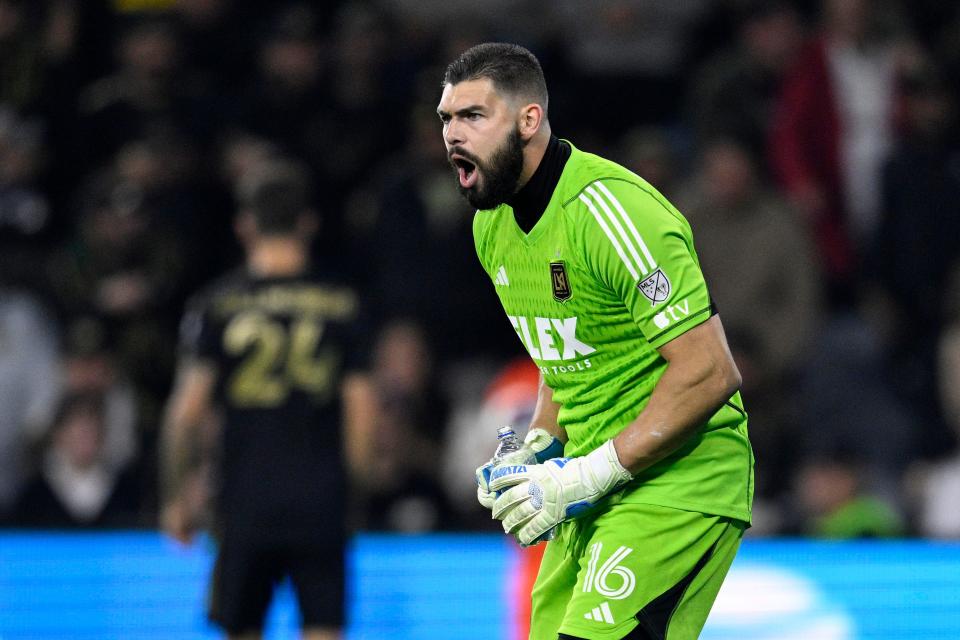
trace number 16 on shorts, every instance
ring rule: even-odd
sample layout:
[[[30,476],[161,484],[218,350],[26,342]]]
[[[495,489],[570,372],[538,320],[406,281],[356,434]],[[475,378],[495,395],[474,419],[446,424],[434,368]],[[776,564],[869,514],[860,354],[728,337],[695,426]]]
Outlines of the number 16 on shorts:
[[[625,546],[621,546],[597,568],[604,548],[602,542],[597,542],[590,546],[590,558],[582,587],[584,594],[595,590],[599,595],[612,599],[623,599],[628,597],[634,590],[636,586],[636,576],[630,569],[619,564],[634,550]]]

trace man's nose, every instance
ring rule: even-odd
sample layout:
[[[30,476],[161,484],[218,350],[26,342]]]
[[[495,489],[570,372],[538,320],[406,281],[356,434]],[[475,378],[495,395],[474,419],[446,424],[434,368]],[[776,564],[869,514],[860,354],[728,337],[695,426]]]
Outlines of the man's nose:
[[[457,124],[456,120],[451,120],[448,124],[444,136],[445,140],[449,146],[455,146],[463,143],[464,141],[461,127]]]

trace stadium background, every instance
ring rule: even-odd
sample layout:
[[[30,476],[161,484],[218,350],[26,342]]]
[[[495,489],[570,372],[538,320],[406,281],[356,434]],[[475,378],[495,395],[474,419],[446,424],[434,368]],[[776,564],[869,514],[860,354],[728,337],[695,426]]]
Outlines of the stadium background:
[[[379,637],[361,625],[366,605],[399,612],[397,637],[444,637],[409,626],[453,605],[429,582],[479,548],[470,582],[499,585],[482,610],[468,594],[479,638],[511,633],[515,553],[473,501],[472,469],[489,454],[496,427],[529,413],[534,378],[473,256],[469,214],[445,162],[435,108],[444,64],[468,45],[490,39],[515,41],[530,47],[545,65],[554,131],[583,149],[615,158],[648,179],[686,213],[741,371],[758,461],[756,521],[734,573],[775,565],[781,585],[803,583],[804,621],[827,619],[868,592],[876,607],[839,632],[799,637],[957,637],[957,609],[942,608],[934,628],[927,607],[956,601],[957,545],[960,529],[960,278],[960,169],[956,92],[960,82],[960,8],[945,0],[764,2],[745,0],[493,0],[478,3],[405,0],[307,3],[236,0],[0,0],[0,515],[7,532],[0,540],[0,637],[160,637],[144,608],[88,606],[105,613],[72,629],[43,627],[38,614],[60,611],[111,583],[118,603],[157,579],[133,570],[187,563],[166,593],[196,594],[190,625],[202,636],[202,580],[208,549],[179,550],[156,536],[156,443],[159,412],[170,387],[178,321],[188,295],[241,259],[230,225],[237,198],[260,163],[275,157],[293,158],[311,168],[324,221],[315,250],[350,276],[365,293],[379,323],[371,328],[372,372],[380,393],[377,446],[351,497],[350,527],[359,534],[353,549],[353,637]],[[99,394],[107,407],[103,438],[92,455],[124,498],[102,513],[56,520],[29,497],[48,469],[84,445],[58,435],[58,399],[77,392]],[[403,596],[429,599],[408,618],[370,557],[409,559],[437,568]],[[844,589],[810,567],[852,558]],[[916,538],[910,544],[796,542],[796,538]],[[891,602],[902,603],[898,625],[871,633]],[[791,638],[763,621],[765,601],[755,601],[765,637]],[[84,532],[51,538],[37,528]],[[144,552],[153,560],[124,565]]]

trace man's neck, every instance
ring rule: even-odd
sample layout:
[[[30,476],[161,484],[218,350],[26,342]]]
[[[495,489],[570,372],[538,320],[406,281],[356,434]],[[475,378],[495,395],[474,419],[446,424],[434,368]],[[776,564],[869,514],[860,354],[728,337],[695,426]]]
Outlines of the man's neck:
[[[535,171],[518,191],[506,202],[512,207],[517,224],[524,233],[529,233],[545,211],[553,195],[571,152],[570,146],[551,136],[547,144]]]
[[[249,271],[257,276],[266,277],[279,277],[296,275],[305,271],[308,261],[308,253],[305,247],[297,241],[286,238],[267,238],[258,239],[249,250],[247,264]]]
[[[522,171],[518,180],[518,191],[524,187],[535,173],[539,167],[548,148],[552,135],[550,128],[546,125],[529,141],[524,150],[524,162]]]

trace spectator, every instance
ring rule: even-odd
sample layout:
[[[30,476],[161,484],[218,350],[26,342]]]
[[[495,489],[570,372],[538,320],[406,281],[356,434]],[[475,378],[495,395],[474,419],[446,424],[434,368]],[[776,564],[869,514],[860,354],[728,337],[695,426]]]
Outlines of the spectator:
[[[60,392],[60,377],[57,370],[59,351],[58,328],[35,298],[30,294],[0,285],[0,522],[8,515],[24,480],[27,452],[42,436],[50,421]]]
[[[743,10],[736,25],[737,39],[733,46],[708,60],[697,72],[690,85],[690,93],[687,99],[687,111],[698,138],[704,140],[719,136],[732,136],[744,141],[754,155],[763,154],[771,125],[774,105],[786,70],[793,65],[799,52],[803,34],[800,18],[791,4],[779,0],[772,2],[751,0]]]
[[[421,106],[411,116],[410,141],[402,152],[381,163],[382,170],[376,172],[382,182],[368,188],[373,204],[372,220],[358,231],[357,268],[367,270],[369,286],[386,314],[413,318],[423,326],[431,326],[431,345],[442,362],[454,362],[474,358],[485,350],[501,345],[500,356],[505,354],[502,345],[517,346],[510,326],[489,303],[494,295],[487,279],[477,263],[470,229],[472,222],[471,210],[457,193],[443,147],[436,142],[436,113]]]
[[[669,0],[598,0],[590,5],[590,19],[585,20],[583,4],[574,0],[555,2],[552,12],[557,30],[565,35],[570,61],[580,91],[591,98],[580,103],[583,110],[581,119],[595,119],[594,105],[603,104],[612,109],[630,113],[630,120],[635,123],[665,123],[676,117],[676,105],[683,92],[681,81],[685,74],[692,29],[705,14],[711,3],[705,0],[688,0],[684,2],[673,2]],[[600,119],[604,135],[614,135],[622,124],[611,119]]]
[[[842,450],[857,461],[861,472],[860,482],[865,490],[897,506],[902,504],[902,477],[911,461],[917,458],[923,431],[916,407],[904,401],[896,392],[897,385],[902,384],[902,373],[888,366],[881,338],[861,316],[850,313],[832,315],[822,323],[810,350],[811,355],[797,381],[799,413],[803,420],[797,433],[796,446],[791,453],[793,460],[829,455],[836,450]]]
[[[881,169],[892,144],[896,97],[897,64],[905,64],[896,41],[881,22],[882,14],[874,0],[823,0],[821,25],[786,77],[775,113],[769,144],[774,172],[787,194],[814,230],[824,272],[831,287],[831,303],[852,304],[851,290],[863,252],[874,239],[879,220]]]
[[[379,399],[374,429],[364,449],[368,452],[363,476],[355,478],[359,485],[361,509],[359,516],[361,528],[410,532],[434,530],[450,526],[450,515],[435,463],[441,457],[442,429],[446,423],[447,407],[444,398],[439,395],[430,352],[422,328],[411,322],[395,321],[384,326],[374,348],[372,373],[375,398]]]
[[[883,214],[870,262],[873,317],[881,324],[891,365],[910,375],[898,375],[897,394],[915,408],[923,419],[922,455],[935,457],[952,443],[953,437],[937,410],[936,353],[945,312],[944,306],[949,274],[960,253],[960,171],[960,149],[955,134],[955,103],[935,68],[926,68],[906,76],[901,83],[903,98],[903,132],[882,175]]]
[[[41,121],[34,119],[21,118],[9,106],[0,105],[0,270],[7,285],[15,283],[36,291],[42,287],[42,280],[37,277],[36,265],[43,262],[50,247],[52,231],[50,201],[41,188],[40,176],[41,160],[44,152]]]
[[[0,103],[10,104],[22,112],[30,112],[40,107],[48,81],[48,66],[57,62],[70,47],[68,30],[65,38],[57,38],[57,30],[45,30],[44,19],[48,11],[56,14],[65,8],[65,2],[43,3],[53,7],[38,7],[22,0],[0,0]]]
[[[73,321],[66,331],[66,337],[61,364],[63,376],[64,394],[70,396],[95,396],[101,398],[103,411],[102,456],[104,464],[117,472],[134,462],[141,445],[137,391],[118,364],[106,331],[102,323],[91,317],[83,317]]]
[[[130,526],[138,522],[140,487],[130,471],[116,469],[106,462],[104,451],[105,411],[102,397],[95,395],[68,395],[63,400],[51,428],[48,445],[43,454],[41,469],[24,487],[16,506],[14,519],[19,525],[64,528],[118,526]]]
[[[947,322],[938,346],[938,388],[940,405],[946,421],[954,431],[952,446],[944,449],[934,462],[918,464],[909,480],[908,488],[915,498],[918,531],[921,535],[947,539],[960,539],[960,512],[957,508],[957,501],[960,494],[960,393],[960,268],[954,268],[948,296]]]
[[[61,245],[49,259],[48,277],[60,311],[68,318],[89,314],[101,319],[115,346],[119,363],[151,403],[143,408],[155,416],[162,395],[168,386],[173,363],[172,346],[175,342],[176,316],[173,310],[179,302],[183,284],[185,243],[172,233],[147,205],[141,187],[108,172],[92,178],[81,196],[81,216],[77,235]]]
[[[716,139],[703,145],[696,180],[677,200],[698,237],[696,249],[714,301],[721,313],[731,348],[742,371],[745,396],[749,397],[751,436],[757,459],[758,497],[768,498],[787,488],[780,481],[789,473],[762,473],[762,468],[787,470],[792,449],[792,414],[796,411],[795,378],[805,360],[818,324],[822,293],[815,255],[806,229],[789,204],[764,186],[746,144],[730,139]]]
[[[636,127],[627,131],[619,142],[616,160],[642,177],[659,191],[668,197],[675,197],[679,188],[679,163],[677,142],[668,130],[655,127]]]
[[[883,500],[867,492],[861,484],[858,463],[842,454],[815,457],[802,465],[796,481],[799,504],[804,517],[800,532],[815,537],[836,539],[901,537],[906,531],[904,520],[896,510]]]
[[[105,164],[127,141],[147,135],[156,127],[176,130],[195,140],[210,142],[209,135],[215,130],[214,119],[222,116],[208,93],[209,89],[197,81],[190,68],[184,68],[182,44],[172,21],[162,17],[129,17],[118,42],[119,68],[112,74],[97,80],[82,91],[79,104],[80,147],[88,165],[96,167]]]

